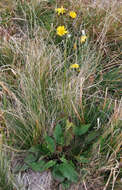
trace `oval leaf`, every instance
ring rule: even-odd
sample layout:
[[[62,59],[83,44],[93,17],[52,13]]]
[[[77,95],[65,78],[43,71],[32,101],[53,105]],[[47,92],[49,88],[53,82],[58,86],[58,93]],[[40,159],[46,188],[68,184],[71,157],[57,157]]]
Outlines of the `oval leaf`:
[[[41,150],[41,145],[39,144],[36,145],[31,147],[28,151],[28,152],[35,153],[42,151]]]
[[[56,164],[56,161],[51,160],[49,161],[43,166],[44,170],[46,170],[52,167]]]
[[[47,147],[51,153],[54,153],[55,151],[55,144],[53,138],[49,137],[51,136],[46,136],[45,139],[47,146]]]
[[[64,138],[62,128],[59,124],[57,125],[56,126],[54,131],[54,135],[53,135],[55,139],[57,144],[59,144],[63,145],[64,143]]]
[[[29,154],[25,157],[24,162],[28,164],[29,164],[35,161],[36,161],[37,158],[32,154]]]
[[[62,163],[61,165],[60,163],[59,169],[63,176],[69,180],[73,182],[77,182],[78,180],[78,175],[74,168],[72,167],[73,166],[68,163]]]
[[[52,175],[54,179],[60,181],[58,182],[63,182],[65,178],[62,174],[59,169],[59,164],[55,166],[54,167],[52,171]]]
[[[45,161],[41,160],[38,162],[34,162],[30,164],[29,165],[33,171],[40,172],[44,171],[44,169]]]
[[[88,132],[89,127],[90,129],[90,124],[86,124],[88,125],[82,125],[79,127],[75,127],[74,131],[75,135],[79,135],[77,136],[83,135]]]

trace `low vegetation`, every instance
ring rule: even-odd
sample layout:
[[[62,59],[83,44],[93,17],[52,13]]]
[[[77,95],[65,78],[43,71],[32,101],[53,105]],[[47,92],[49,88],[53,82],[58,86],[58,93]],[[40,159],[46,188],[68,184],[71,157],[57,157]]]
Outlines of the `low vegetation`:
[[[83,183],[85,189],[120,189],[121,183],[121,155],[122,135],[121,131],[122,121],[122,104],[121,100],[122,90],[122,78],[121,49],[120,16],[121,10],[120,3],[114,0],[105,6],[98,1],[94,3],[77,0],[75,2],[70,0],[66,1],[57,1],[53,0],[41,1],[17,0],[9,1],[5,0],[0,2],[0,177],[0,188],[12,190],[21,188],[15,185],[14,175],[16,172],[25,171],[29,168],[35,171],[41,172],[49,169],[52,173],[52,175],[57,184],[61,184],[63,189],[68,189],[72,183]],[[22,163],[12,169],[12,162],[16,157],[24,154]]]

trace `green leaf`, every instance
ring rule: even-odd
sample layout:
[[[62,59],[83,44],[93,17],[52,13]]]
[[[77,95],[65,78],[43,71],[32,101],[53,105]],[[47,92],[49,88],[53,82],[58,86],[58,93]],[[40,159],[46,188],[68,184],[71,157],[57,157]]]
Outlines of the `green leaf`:
[[[59,164],[55,166],[54,167],[52,171],[52,175],[54,179],[60,182],[63,182],[65,178],[62,174],[59,169]]]
[[[70,188],[71,182],[66,180],[66,181],[63,182],[62,185],[63,190],[66,190]]]
[[[45,161],[41,160],[38,162],[34,162],[30,164],[29,165],[33,171],[40,172],[44,171],[44,169]]]
[[[53,139],[54,138],[49,137],[51,136],[46,136],[45,139],[47,146],[47,147],[51,153],[54,153],[55,151],[55,143]]]
[[[55,2],[55,0],[48,0],[48,2],[54,4]]]
[[[56,126],[54,132],[54,137],[56,141],[57,144],[59,144],[63,145],[64,143],[64,138],[62,128],[59,124],[57,125]]]
[[[65,156],[63,156],[59,159],[64,163],[68,163],[68,162],[65,158]]]
[[[74,125],[74,124],[68,120],[66,122],[65,130],[67,131],[75,126]]]
[[[41,154],[45,156],[46,155],[50,155],[50,151],[47,147],[46,144],[42,144],[41,147],[41,152],[40,150]]]
[[[73,155],[77,155],[81,153],[79,152],[82,152],[83,148],[82,144],[78,143],[72,145],[72,149],[71,150]]]
[[[48,170],[46,169],[53,167],[56,163],[56,161],[51,160],[49,161],[43,166],[44,170]]]
[[[38,162],[34,162],[30,164],[30,166],[32,169],[33,170],[37,172],[37,171],[40,172],[47,170],[47,169],[52,167],[57,163],[55,161],[51,160],[49,162],[45,163],[45,161],[41,160]]]
[[[90,129],[90,124],[86,124],[88,125],[82,125],[79,127],[75,127],[74,130],[75,135],[83,135],[88,132],[89,127]]]
[[[42,152],[41,151],[41,145],[39,143],[38,145],[32,146],[28,151],[32,153]]]
[[[37,157],[32,154],[29,154],[25,157],[24,162],[28,164],[29,164],[35,161],[36,161],[37,158],[35,158]]]
[[[65,145],[68,146],[70,145],[72,140],[73,140],[74,137],[72,133],[72,130],[69,130],[65,132]]]
[[[73,182],[77,182],[78,180],[78,175],[73,166],[68,163],[63,163],[59,165],[59,169],[63,176],[69,180]]]

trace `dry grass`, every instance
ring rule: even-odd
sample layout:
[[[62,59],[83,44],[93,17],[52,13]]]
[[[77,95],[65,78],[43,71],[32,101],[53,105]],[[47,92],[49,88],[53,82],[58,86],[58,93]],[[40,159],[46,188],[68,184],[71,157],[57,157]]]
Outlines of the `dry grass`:
[[[29,148],[33,145],[43,142],[45,134],[52,135],[56,124],[62,121],[67,121],[71,120],[75,126],[90,123],[91,127],[89,134],[93,132],[98,133],[97,139],[93,139],[91,143],[93,145],[89,151],[89,145],[84,145],[83,154],[86,150],[91,160],[90,164],[81,164],[81,175],[85,175],[82,179],[85,189],[93,188],[106,190],[111,188],[113,190],[121,184],[120,180],[122,135],[121,131],[122,111],[121,94],[122,90],[121,85],[122,80],[121,73],[122,64],[121,63],[121,33],[120,29],[121,23],[121,2],[117,1],[101,1],[97,0],[93,2],[89,1],[56,1],[56,5],[52,2],[51,4],[36,0],[38,1],[22,1],[22,5],[19,1],[13,1],[10,8],[6,2],[0,2],[0,19],[2,19],[0,30],[0,103],[0,148],[6,149],[11,151],[20,152]],[[78,16],[77,20],[71,24],[71,21],[66,14],[64,20],[55,15],[54,7],[60,7],[62,4],[71,10],[75,10]],[[58,39],[56,32],[56,27],[61,23],[66,24],[72,36],[71,38]],[[82,29],[85,29],[89,40],[83,45],[78,42],[81,35]],[[80,65],[80,71],[70,69],[71,63],[76,63]],[[77,46],[76,50],[72,50],[74,42]],[[82,174],[82,170],[87,171],[87,175]]]

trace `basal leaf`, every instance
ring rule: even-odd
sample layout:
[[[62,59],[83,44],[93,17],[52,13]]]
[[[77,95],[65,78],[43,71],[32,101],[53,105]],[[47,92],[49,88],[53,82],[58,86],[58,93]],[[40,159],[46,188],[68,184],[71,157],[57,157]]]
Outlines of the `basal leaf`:
[[[68,160],[66,160],[65,156],[63,156],[59,159],[64,163],[68,163]]]
[[[34,162],[30,164],[29,165],[33,171],[40,172],[44,171],[45,169],[44,170],[45,161],[41,160],[38,162]]]
[[[78,175],[74,168],[71,164],[67,163],[62,163],[61,165],[60,163],[59,169],[63,176],[69,180],[73,182],[77,182],[78,180]]]
[[[43,156],[48,155],[50,154],[50,150],[47,148],[46,144],[42,144],[41,147],[41,151],[40,151],[42,155],[45,155]]]
[[[74,136],[72,130],[70,128],[69,130],[65,132],[65,145],[68,146],[70,145],[72,140],[73,140]]]
[[[67,180],[65,181],[63,181],[62,186],[63,190],[66,190],[70,188],[71,182]]]
[[[78,127],[75,127],[74,130],[75,135],[80,135],[78,136],[83,135],[88,132],[89,127],[90,129],[90,124],[86,124],[88,125],[82,125]]]
[[[27,151],[34,153],[40,152],[41,150],[41,145],[39,144],[34,146],[33,146]]]
[[[44,170],[48,170],[46,169],[53,167],[56,163],[56,161],[51,160],[49,161],[43,166]]]
[[[38,162],[34,162],[30,164],[31,169],[37,172],[37,171],[40,172],[44,171],[50,168],[56,164],[56,162],[52,160],[50,160],[50,161],[46,163],[45,161],[41,160]]]
[[[59,181],[60,182],[64,181],[65,178],[62,174],[59,169],[59,164],[55,166],[54,167],[52,171],[52,175],[54,179]]]
[[[53,139],[54,138],[49,137],[51,136],[46,136],[45,139],[47,146],[47,147],[51,153],[54,153],[55,151],[55,143]]]
[[[37,157],[32,154],[29,154],[25,157],[24,162],[28,164],[29,164],[35,161],[36,161],[37,158],[35,158]]]
[[[68,120],[66,122],[66,126],[65,127],[66,131],[67,131],[74,126],[73,123]]]
[[[57,144],[59,144],[63,145],[64,143],[64,139],[62,127],[58,124],[59,125],[56,125],[54,132],[54,134],[53,134]]]

